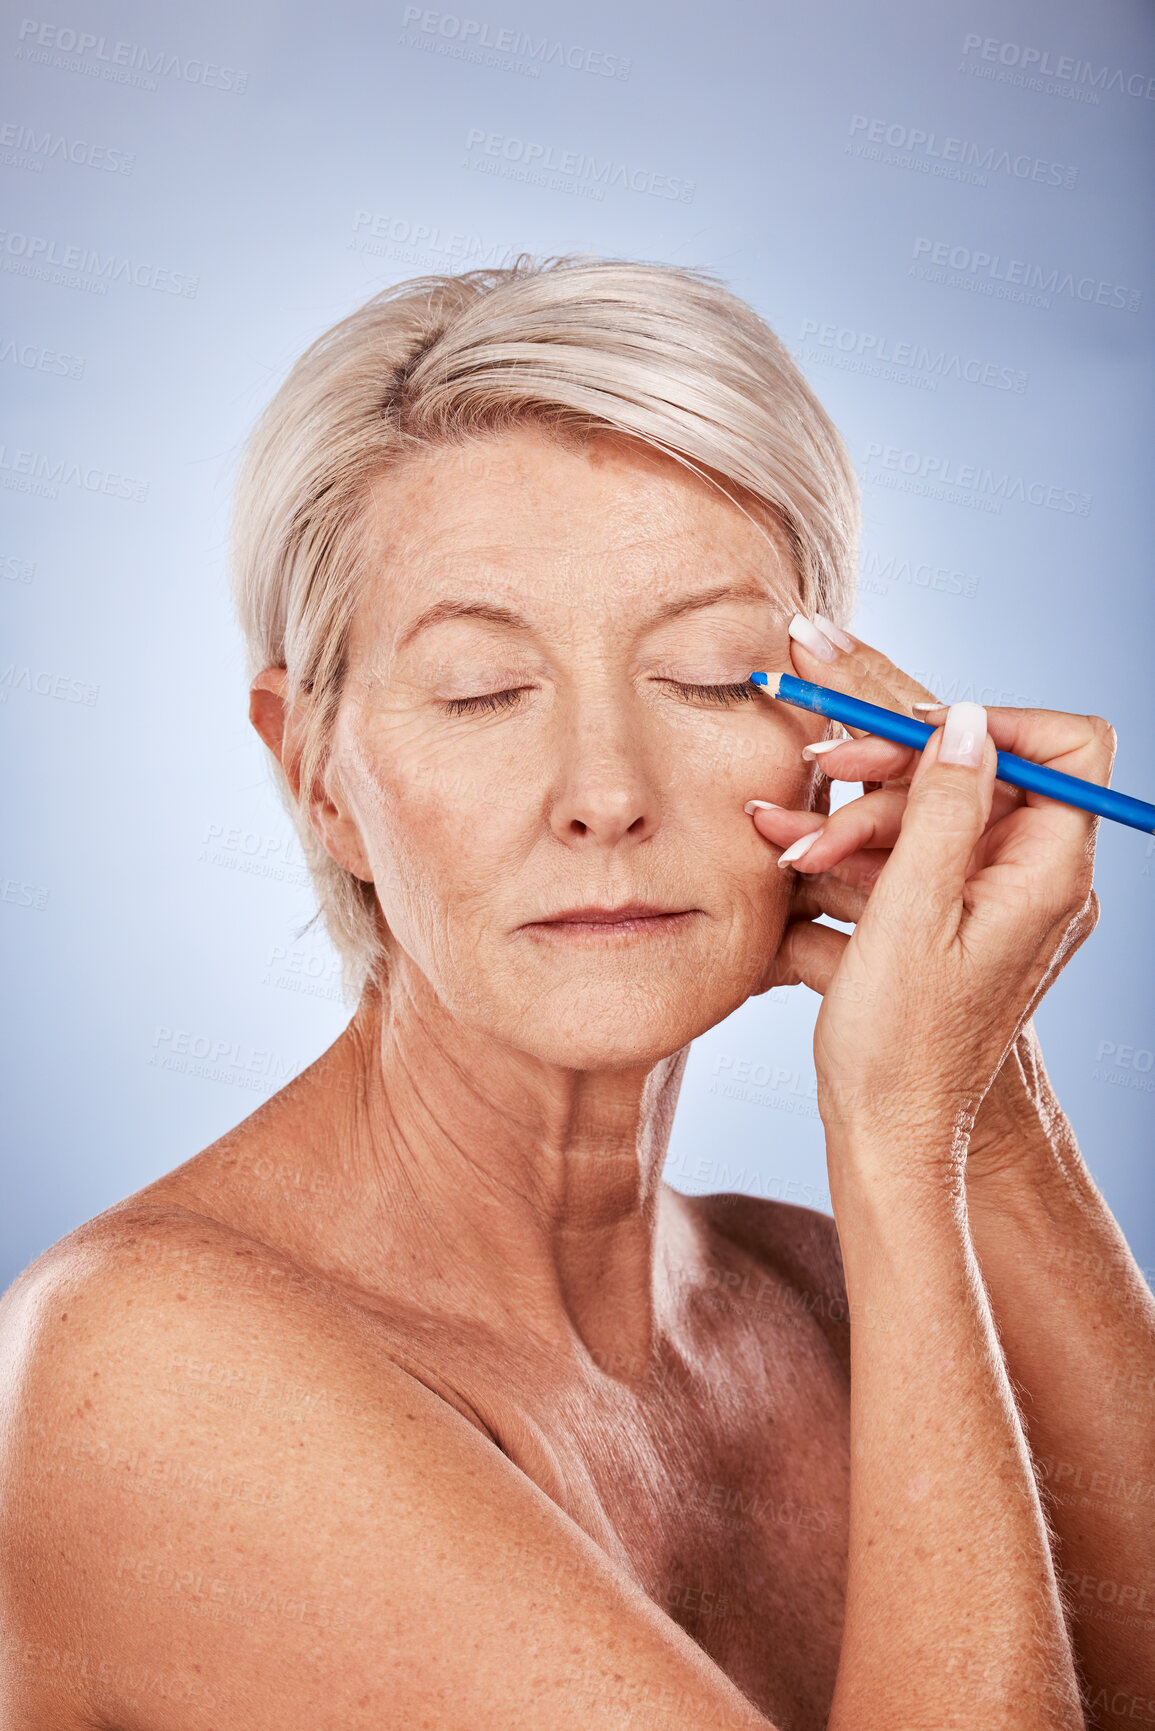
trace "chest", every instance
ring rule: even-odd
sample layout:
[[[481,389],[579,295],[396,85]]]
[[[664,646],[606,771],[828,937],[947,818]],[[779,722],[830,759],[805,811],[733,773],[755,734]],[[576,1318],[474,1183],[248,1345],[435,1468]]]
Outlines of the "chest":
[[[476,1377],[471,1399],[506,1454],[631,1576],[784,1731],[819,1731],[827,1722],[840,1646],[845,1598],[849,1469],[849,1391],[846,1377],[822,1332],[809,1317],[791,1325],[738,1315],[711,1329],[689,1360],[609,1366],[610,1376],[545,1383],[513,1369],[487,1387]]]

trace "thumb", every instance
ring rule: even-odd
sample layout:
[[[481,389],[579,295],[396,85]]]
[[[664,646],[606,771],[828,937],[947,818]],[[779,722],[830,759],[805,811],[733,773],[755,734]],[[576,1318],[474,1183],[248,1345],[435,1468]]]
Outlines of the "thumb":
[[[806,918],[800,918],[788,922],[777,952],[769,963],[757,989],[758,994],[783,985],[803,985],[820,994],[825,994],[849,941],[849,935]]]
[[[913,912],[929,928],[953,933],[957,929],[969,861],[989,819],[996,776],[997,750],[988,733],[986,709],[977,703],[965,701],[949,706],[945,723],[929,738],[912,775],[900,832],[876,884],[861,926],[877,906],[880,913],[897,898],[906,918]]]

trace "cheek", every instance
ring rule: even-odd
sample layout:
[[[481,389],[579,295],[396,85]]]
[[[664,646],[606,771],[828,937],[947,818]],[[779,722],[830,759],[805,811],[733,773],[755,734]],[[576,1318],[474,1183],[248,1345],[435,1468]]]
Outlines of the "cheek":
[[[778,869],[778,850],[763,836],[743,807],[749,799],[763,799],[793,811],[814,810],[820,770],[800,757],[803,745],[816,736],[813,717],[791,717],[769,724],[761,719],[741,730],[730,728],[716,740],[713,752],[707,754],[709,792],[703,799],[721,833],[734,838],[720,861],[720,872],[729,878],[729,897],[742,931],[742,943],[750,941],[759,952],[776,949],[790,912],[795,874]]]
[[[743,728],[708,719],[700,724],[681,764],[682,770],[712,802],[737,802],[739,811],[750,798],[761,798],[795,811],[813,808],[819,768],[801,757],[802,747],[822,732],[822,722],[807,717],[800,722],[792,720],[771,725],[759,719]]]
[[[525,849],[518,844],[534,814],[514,781],[477,761],[453,764],[444,753],[429,756],[395,739],[390,743],[380,736],[371,750],[365,745],[349,755],[342,777],[371,862],[378,898],[386,921],[404,948],[431,958],[446,935],[470,924],[471,914],[493,903]]]

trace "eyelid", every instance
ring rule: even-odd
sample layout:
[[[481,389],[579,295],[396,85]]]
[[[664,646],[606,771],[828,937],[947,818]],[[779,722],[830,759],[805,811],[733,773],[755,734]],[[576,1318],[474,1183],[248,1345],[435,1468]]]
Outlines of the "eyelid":
[[[513,707],[514,701],[523,691],[531,688],[526,685],[442,700],[442,705],[447,714],[457,716],[474,713],[492,712]]]
[[[748,678],[739,681],[719,682],[695,682],[681,681],[662,676],[659,681],[687,695],[687,700],[726,702],[753,701],[757,694],[757,689]],[[533,689],[533,686],[518,686],[460,697],[441,700],[445,713],[456,716],[473,713],[492,712],[513,707],[515,701],[524,691]]]
[[[717,703],[751,701],[756,697],[757,689],[748,678],[740,681],[708,683],[690,682],[663,679],[663,683],[670,684],[683,693],[688,694],[685,700],[696,700],[702,702],[713,701]]]

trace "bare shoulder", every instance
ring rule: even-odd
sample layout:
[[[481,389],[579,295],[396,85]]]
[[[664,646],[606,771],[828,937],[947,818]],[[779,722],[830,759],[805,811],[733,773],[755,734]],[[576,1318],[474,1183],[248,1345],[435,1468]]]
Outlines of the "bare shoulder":
[[[375,1317],[272,1250],[185,1208],[129,1204],[89,1223],[33,1264],[0,1301],[0,1600],[6,1606],[0,1677],[6,1731],[84,1731],[96,1725],[142,1731],[277,1731],[287,1723],[340,1731],[434,1723],[458,1731],[498,1718],[514,1731],[548,1722],[565,1730],[630,1718],[645,1705],[661,1729],[731,1714],[728,1724],[767,1727],[730,1680],[606,1553],[461,1414],[388,1356]],[[533,1629],[534,1664],[513,1664],[527,1629]]]
[[[790,1278],[800,1278],[804,1284],[816,1283],[833,1294],[845,1292],[841,1253],[834,1218],[810,1207],[737,1193],[714,1193],[698,1199],[713,1229],[732,1242],[768,1259]]]
[[[790,1289],[794,1310],[813,1316],[848,1369],[849,1365],[849,1314],[841,1250],[833,1217],[809,1207],[738,1193],[713,1193],[693,1199],[699,1215],[716,1241],[733,1249]]]

